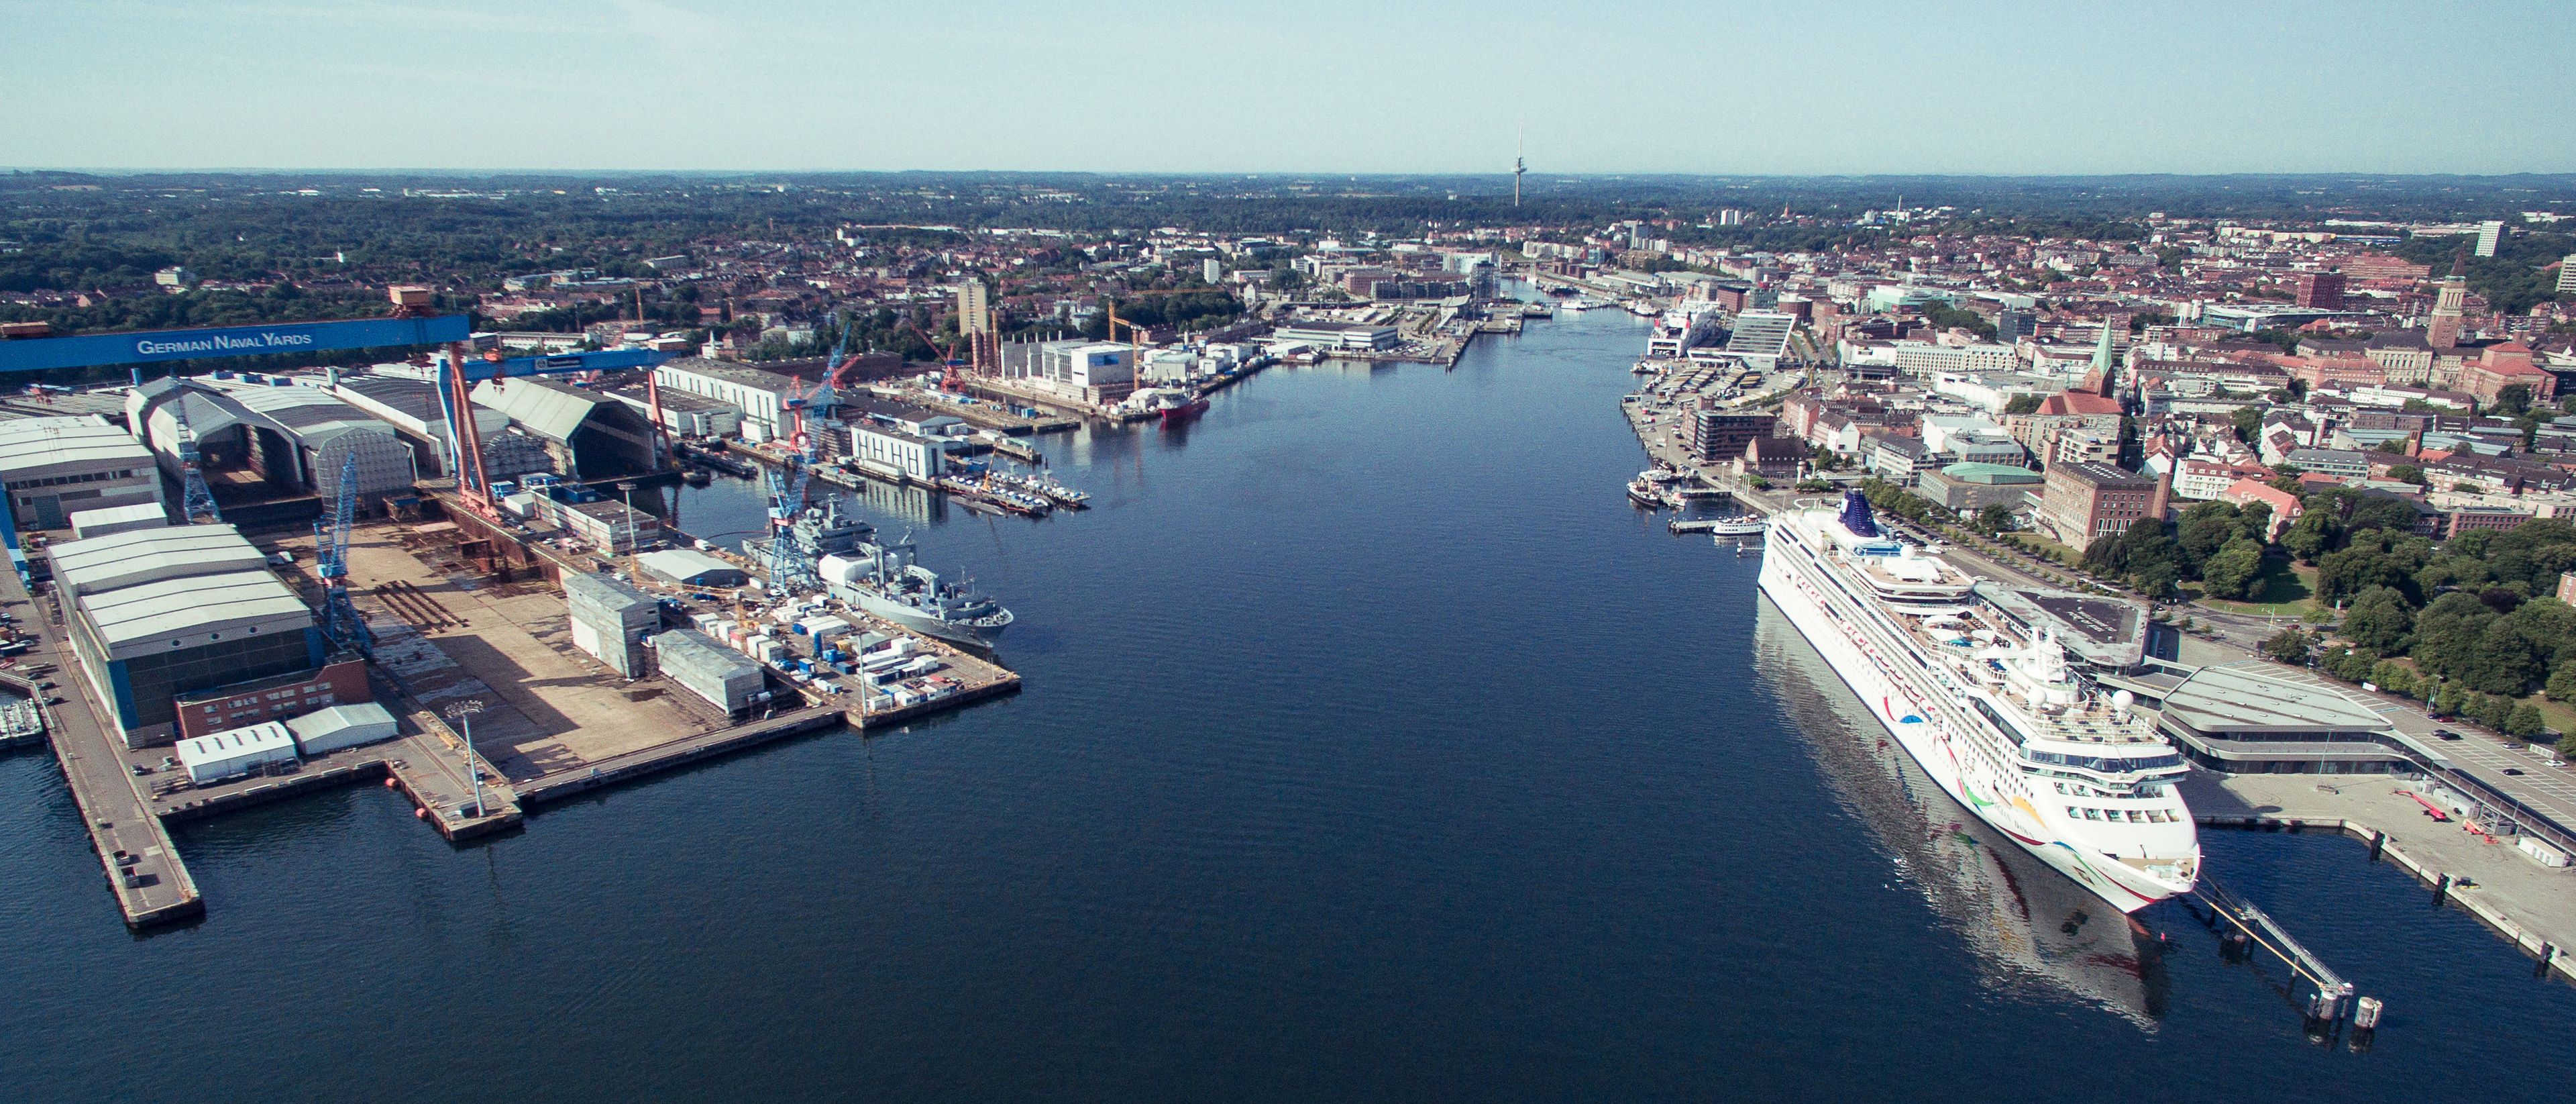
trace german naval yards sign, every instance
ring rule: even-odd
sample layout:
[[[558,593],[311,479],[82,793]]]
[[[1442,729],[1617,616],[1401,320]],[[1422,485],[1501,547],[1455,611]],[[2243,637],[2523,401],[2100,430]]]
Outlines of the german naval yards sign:
[[[351,349],[415,346],[466,340],[471,329],[465,315],[412,319],[379,319],[84,335],[68,337],[0,341],[0,372],[8,372]]]

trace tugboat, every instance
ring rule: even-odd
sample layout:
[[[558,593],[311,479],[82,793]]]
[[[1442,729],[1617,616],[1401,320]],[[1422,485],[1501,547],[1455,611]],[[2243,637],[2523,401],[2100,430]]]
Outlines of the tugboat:
[[[1159,414],[1161,422],[1167,425],[1192,419],[1208,410],[1211,405],[1206,398],[1181,392],[1173,392],[1158,396],[1149,410]]]
[[[1659,487],[1644,474],[1627,484],[1627,495],[1632,503],[1651,511],[1663,508],[1665,504]]]

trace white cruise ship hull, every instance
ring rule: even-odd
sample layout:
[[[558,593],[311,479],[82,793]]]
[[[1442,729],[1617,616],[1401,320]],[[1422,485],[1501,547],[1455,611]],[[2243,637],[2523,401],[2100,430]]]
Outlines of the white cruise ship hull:
[[[2171,891],[2107,856],[2086,854],[2049,826],[2026,800],[2011,796],[1994,769],[1959,747],[1926,703],[1940,692],[1929,684],[1913,684],[1871,659],[1840,619],[1826,608],[1822,580],[1809,579],[1777,541],[1767,544],[1758,585],[1865,706],[1871,715],[1943,791],[2046,865],[2062,873],[2107,904],[2126,914],[2171,895]]]

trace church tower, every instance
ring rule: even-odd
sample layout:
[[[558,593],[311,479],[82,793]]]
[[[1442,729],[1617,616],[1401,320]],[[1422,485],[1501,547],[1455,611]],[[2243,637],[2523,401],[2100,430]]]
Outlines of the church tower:
[[[2464,269],[2466,253],[2465,249],[2456,252],[2453,269],[2441,286],[2426,331],[2427,345],[2438,351],[2451,349],[2457,345],[2462,325],[2466,292]]]

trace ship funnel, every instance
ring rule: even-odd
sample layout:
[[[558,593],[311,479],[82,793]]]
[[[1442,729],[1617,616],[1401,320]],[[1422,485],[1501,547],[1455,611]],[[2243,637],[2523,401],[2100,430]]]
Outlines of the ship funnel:
[[[1866,538],[1882,535],[1864,493],[1857,489],[1846,489],[1840,519],[1844,527],[1855,536]]]

